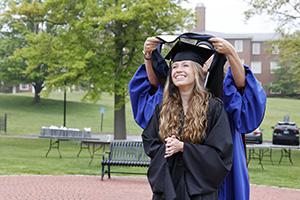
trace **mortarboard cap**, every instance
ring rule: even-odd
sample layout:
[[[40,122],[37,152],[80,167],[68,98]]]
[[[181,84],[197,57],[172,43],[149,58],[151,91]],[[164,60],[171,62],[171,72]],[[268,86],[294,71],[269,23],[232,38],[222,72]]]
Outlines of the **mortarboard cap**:
[[[178,41],[172,48],[168,54],[166,55],[165,59],[173,61],[173,62],[185,60],[190,60],[198,63],[201,65],[202,65],[213,55],[215,51],[207,48],[201,47],[195,45],[180,41]]]
[[[224,54],[222,54],[215,52],[213,61],[209,69],[209,73],[207,77],[206,83],[206,88],[216,97],[222,98],[223,94],[223,80],[224,76],[223,67],[226,62],[226,58]],[[159,80],[162,85],[164,85],[166,78],[169,73],[169,68],[167,63],[164,59],[164,57],[161,53],[161,45],[158,45],[157,50],[152,53],[153,67],[155,73]],[[170,37],[158,36],[159,39],[162,40],[162,44],[167,43],[174,42],[179,39],[185,38],[190,39],[197,40],[196,45],[205,45],[212,49],[214,49],[210,42],[207,41],[211,38],[215,36],[211,35],[202,34],[194,33],[184,33],[180,35],[175,37],[174,36]]]
[[[210,42],[206,41],[199,41],[194,45],[199,46],[203,46],[201,47],[205,46],[210,49],[213,50],[214,50],[214,48],[212,44]]]

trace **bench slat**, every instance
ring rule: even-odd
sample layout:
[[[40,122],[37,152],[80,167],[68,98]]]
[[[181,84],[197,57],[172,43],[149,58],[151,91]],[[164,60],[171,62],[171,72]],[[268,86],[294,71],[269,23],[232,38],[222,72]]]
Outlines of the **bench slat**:
[[[113,166],[125,166],[148,167],[150,163],[150,158],[145,154],[142,141],[133,141],[117,140],[110,143],[110,152],[108,157],[103,157],[101,164],[102,166],[102,181],[105,174],[105,167],[107,164],[108,168],[108,176],[110,179],[110,172],[111,174],[110,167]]]

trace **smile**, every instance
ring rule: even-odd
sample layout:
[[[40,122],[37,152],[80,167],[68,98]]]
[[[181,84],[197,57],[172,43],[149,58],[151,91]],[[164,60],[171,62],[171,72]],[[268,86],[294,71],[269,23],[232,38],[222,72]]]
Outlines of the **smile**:
[[[182,74],[177,74],[176,76],[175,74],[175,79],[178,80],[179,80],[183,79],[187,76]]]

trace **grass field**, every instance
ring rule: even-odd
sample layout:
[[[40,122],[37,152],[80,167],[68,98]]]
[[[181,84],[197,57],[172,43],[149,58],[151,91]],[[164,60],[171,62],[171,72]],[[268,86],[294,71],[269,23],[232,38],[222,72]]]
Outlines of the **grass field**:
[[[71,174],[92,175],[101,176],[101,170],[100,165],[101,155],[96,155],[90,167],[88,164],[90,159],[87,149],[82,151],[79,158],[76,157],[80,147],[78,142],[62,142],[60,147],[62,155],[62,159],[59,158],[57,150],[53,149],[48,156],[48,158],[45,157],[48,147],[49,140],[45,139],[29,139],[13,138],[6,136],[0,136],[0,143],[1,160],[0,165],[0,175],[21,174],[45,174],[58,175]],[[278,163],[280,156],[280,151],[274,151],[273,156],[274,165],[273,166],[267,157],[263,161],[264,169],[263,171],[257,160],[251,161],[249,165],[249,173],[251,183],[283,187],[296,188],[300,189],[300,178],[299,174],[300,170],[300,151],[293,151],[292,154],[294,165],[290,164],[286,157],[279,166]],[[114,170],[121,171],[132,171],[146,172],[146,168],[116,168],[115,166]]]
[[[8,134],[10,135],[39,134],[41,127],[53,125],[59,126],[63,124],[63,93],[52,93],[46,98],[42,98],[41,104],[32,104],[32,94],[30,93],[24,94],[12,95],[0,94],[0,114],[7,113],[8,115]],[[99,111],[100,107],[104,107],[105,109],[103,124],[103,132],[113,133],[113,96],[105,94],[102,97],[97,103],[92,103],[82,102],[83,93],[77,92],[67,92],[67,127],[82,128],[87,127],[91,127],[93,132],[100,132],[100,115]],[[282,120],[284,115],[290,115],[290,119],[300,125],[300,100],[294,99],[268,98],[265,116],[261,126],[265,140],[271,140],[272,132],[271,126],[274,126],[276,122]],[[129,102],[126,105],[126,119],[127,133],[130,135],[139,135],[142,131],[136,124],[132,116],[131,108]]]
[[[41,126],[48,126],[52,125],[59,126],[63,125],[63,93],[54,93],[47,97],[42,99],[40,104],[33,104],[32,94],[22,94],[14,95],[0,94],[0,114],[7,113],[8,117],[8,135],[39,134]],[[83,129],[85,127],[91,127],[94,133],[100,133],[100,113],[99,111],[100,107],[105,107],[105,112],[103,118],[103,127],[102,132],[113,132],[113,96],[105,94],[99,102],[95,103],[89,103],[81,101],[83,94],[77,92],[67,93],[67,110],[66,123],[67,127]],[[129,106],[129,102],[126,106],[126,116],[127,134],[140,134],[142,130],[136,125],[132,116],[130,104]]]
[[[254,160],[254,162],[251,160],[248,166],[249,174],[251,183],[262,185],[269,185],[281,187],[296,188],[300,189],[300,178],[299,174],[300,170],[300,150],[292,150],[292,158],[293,164],[290,163],[288,157],[284,157],[279,165],[280,155],[281,154],[280,150],[273,150],[272,157],[273,163],[272,165],[269,157],[264,157],[262,163],[264,168],[263,170],[258,161],[259,160]]]
[[[61,142],[60,147],[60,151],[62,155],[62,159],[59,158],[59,155],[56,149],[51,150],[47,158],[45,157],[49,144],[49,140],[45,139],[31,139],[11,138],[2,136],[0,139],[0,150],[1,154],[0,171],[0,175],[23,174],[44,174],[59,175],[70,174],[93,175],[101,175],[100,162],[102,156],[97,154],[89,167],[90,156],[87,149],[83,149],[78,159],[77,154],[80,148],[80,143],[73,141],[69,141]],[[139,170],[146,170],[144,169],[136,169]],[[136,170],[135,168],[130,170]]]
[[[294,99],[274,98],[268,98],[267,101],[266,111],[264,119],[262,123],[261,127],[263,130],[264,135],[264,139],[271,140],[272,130],[271,126],[274,126],[278,121],[282,121],[285,114],[290,116],[290,120],[296,122],[297,125],[300,126],[300,100],[298,99]]]
[[[0,114],[8,113],[8,134],[0,133],[0,149],[1,155],[0,170],[0,174],[51,174],[56,175],[69,174],[100,175],[100,164],[101,156],[97,156],[91,166],[88,165],[90,158],[87,151],[83,151],[79,158],[75,157],[79,150],[79,143],[74,141],[64,142],[61,145],[62,159],[59,158],[56,149],[51,150],[48,158],[45,158],[49,143],[48,139],[28,139],[16,138],[22,135],[39,134],[41,126],[57,125],[56,126],[62,125],[63,117],[63,93],[54,93],[46,98],[42,99],[41,103],[36,105],[32,103],[32,94],[10,95],[4,94],[0,94]],[[81,102],[83,94],[81,93],[72,92],[67,94],[67,127],[74,127],[78,128],[91,127],[93,132],[100,132],[100,117],[99,110],[100,106],[105,107],[106,110],[104,115],[103,132],[113,132],[113,96],[106,94],[96,103]],[[278,165],[280,151],[275,151],[273,156],[274,162],[273,166],[267,158],[263,161],[265,170],[262,170],[256,159],[249,164],[249,172],[251,183],[278,186],[283,187],[300,188],[300,151],[293,151],[293,159],[294,165],[291,165],[285,157],[281,165]],[[300,100],[291,99],[269,98],[267,103],[267,107],[265,117],[261,127],[264,133],[264,139],[271,140],[272,127],[278,121],[282,120],[284,115],[289,114],[292,121],[300,125]],[[126,104],[126,122],[128,134],[139,135],[142,131],[133,120],[130,105]],[[145,172],[146,168],[130,168],[126,170]]]

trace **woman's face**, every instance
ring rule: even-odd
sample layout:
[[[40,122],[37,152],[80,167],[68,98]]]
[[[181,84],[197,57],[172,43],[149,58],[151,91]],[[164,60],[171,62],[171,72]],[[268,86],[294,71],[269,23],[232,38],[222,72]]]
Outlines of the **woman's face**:
[[[191,61],[186,60],[184,61],[178,61],[173,63],[171,67],[172,67],[172,71],[171,76],[172,76],[172,80],[175,86],[176,86],[180,89],[189,89],[194,87],[195,81],[195,74],[194,63]]]

